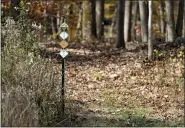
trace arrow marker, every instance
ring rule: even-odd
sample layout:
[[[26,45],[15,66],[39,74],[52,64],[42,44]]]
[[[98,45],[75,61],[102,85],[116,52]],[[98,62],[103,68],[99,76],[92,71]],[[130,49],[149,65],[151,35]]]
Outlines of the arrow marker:
[[[59,44],[63,49],[67,47],[68,45],[69,44],[65,41],[60,42]]]
[[[62,23],[60,27],[64,28],[68,28],[68,26],[65,22],[63,23]]]

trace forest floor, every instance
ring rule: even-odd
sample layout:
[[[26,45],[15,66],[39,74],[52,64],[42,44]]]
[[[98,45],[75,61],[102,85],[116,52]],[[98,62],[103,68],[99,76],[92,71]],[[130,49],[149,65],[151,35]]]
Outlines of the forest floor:
[[[182,52],[182,48],[176,48],[163,44],[157,45],[154,47],[155,51],[155,61],[149,61],[146,59],[147,55],[147,46],[142,44],[142,46],[137,43],[130,43],[127,46],[127,50],[119,49],[114,48],[114,45],[110,43],[95,44],[87,43],[81,44],[71,43],[66,50],[69,54],[66,59],[66,116],[64,120],[61,120],[61,124],[65,126],[141,126],[184,126],[184,79],[183,75],[184,61],[184,53]],[[47,51],[47,57],[52,57],[58,64],[58,73],[61,74],[61,60],[60,56],[56,54],[60,49],[53,46],[48,46]]]

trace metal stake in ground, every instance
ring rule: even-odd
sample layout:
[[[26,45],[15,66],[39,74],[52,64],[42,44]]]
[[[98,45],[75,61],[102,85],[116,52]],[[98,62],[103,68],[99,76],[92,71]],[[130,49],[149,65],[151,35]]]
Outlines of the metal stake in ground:
[[[65,106],[65,96],[64,98],[65,94],[64,95],[65,91],[64,89],[65,85],[65,58],[68,54],[67,50],[66,52],[65,49],[68,45],[69,44],[65,41],[68,37],[68,32],[67,34],[66,30],[68,26],[66,23],[66,20],[64,16],[63,19],[62,23],[60,27],[62,28],[62,32],[61,32],[60,36],[62,40],[63,41],[58,44],[62,47],[60,48],[62,48],[59,54],[61,55],[62,59],[62,75],[61,73],[62,80],[61,95],[61,110],[62,116],[64,116]]]
[[[65,76],[65,60],[66,59],[62,58],[62,82],[61,95],[61,101],[62,107],[61,105],[62,109],[62,117],[64,115],[65,105],[65,98],[64,95],[65,97],[64,92]]]

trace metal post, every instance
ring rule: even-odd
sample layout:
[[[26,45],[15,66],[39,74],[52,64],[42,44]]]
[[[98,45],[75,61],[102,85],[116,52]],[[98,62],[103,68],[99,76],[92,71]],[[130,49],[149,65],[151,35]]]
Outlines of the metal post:
[[[62,23],[60,27],[62,28],[62,33],[61,31],[60,36],[62,40],[63,41],[58,44],[62,47],[60,48],[62,48],[59,54],[61,55],[62,59],[62,72],[61,76],[62,78],[61,93],[61,117],[64,118],[65,110],[65,58],[68,54],[68,52],[64,49],[68,46],[68,42],[67,44],[66,40],[68,37],[68,32],[67,34],[66,30],[68,27],[67,23],[66,25],[66,20],[64,16],[63,19]]]
[[[62,58],[62,81],[61,94],[61,103],[62,107],[61,105],[62,111],[62,117],[64,115],[65,105],[65,97],[64,93],[65,81],[65,60],[66,59]]]

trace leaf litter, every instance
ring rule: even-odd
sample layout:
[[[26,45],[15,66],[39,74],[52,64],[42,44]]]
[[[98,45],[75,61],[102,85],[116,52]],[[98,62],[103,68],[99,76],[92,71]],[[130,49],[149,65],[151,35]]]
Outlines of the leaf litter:
[[[166,123],[159,124],[155,121],[148,126],[162,126],[171,125],[167,122],[174,122],[183,120],[184,116],[184,112],[183,108],[184,104],[184,81],[183,77],[184,55],[179,49],[174,49],[166,51],[159,51],[165,56],[162,60],[156,57],[154,61],[150,61],[146,59],[146,51],[142,50],[134,51],[121,50],[108,47],[104,48],[103,46],[97,50],[91,49],[91,47],[84,46],[83,48],[71,48],[66,50],[71,52],[70,53],[66,60],[66,94],[67,100],[74,100],[83,103],[79,109],[71,109],[68,113],[77,121],[72,121],[71,126],[145,126],[145,124],[134,123],[135,116],[139,116],[137,120],[143,118],[163,121]],[[122,115],[128,114],[127,118],[131,116],[132,119],[130,123],[122,121],[120,120],[128,120]],[[73,102],[66,103],[67,108],[75,106]],[[61,66],[59,63],[59,70],[59,74],[61,70]],[[114,120],[112,124],[110,120]],[[177,53],[181,53],[181,56]],[[181,122],[180,125],[184,125]],[[142,114],[137,114],[141,112]]]

